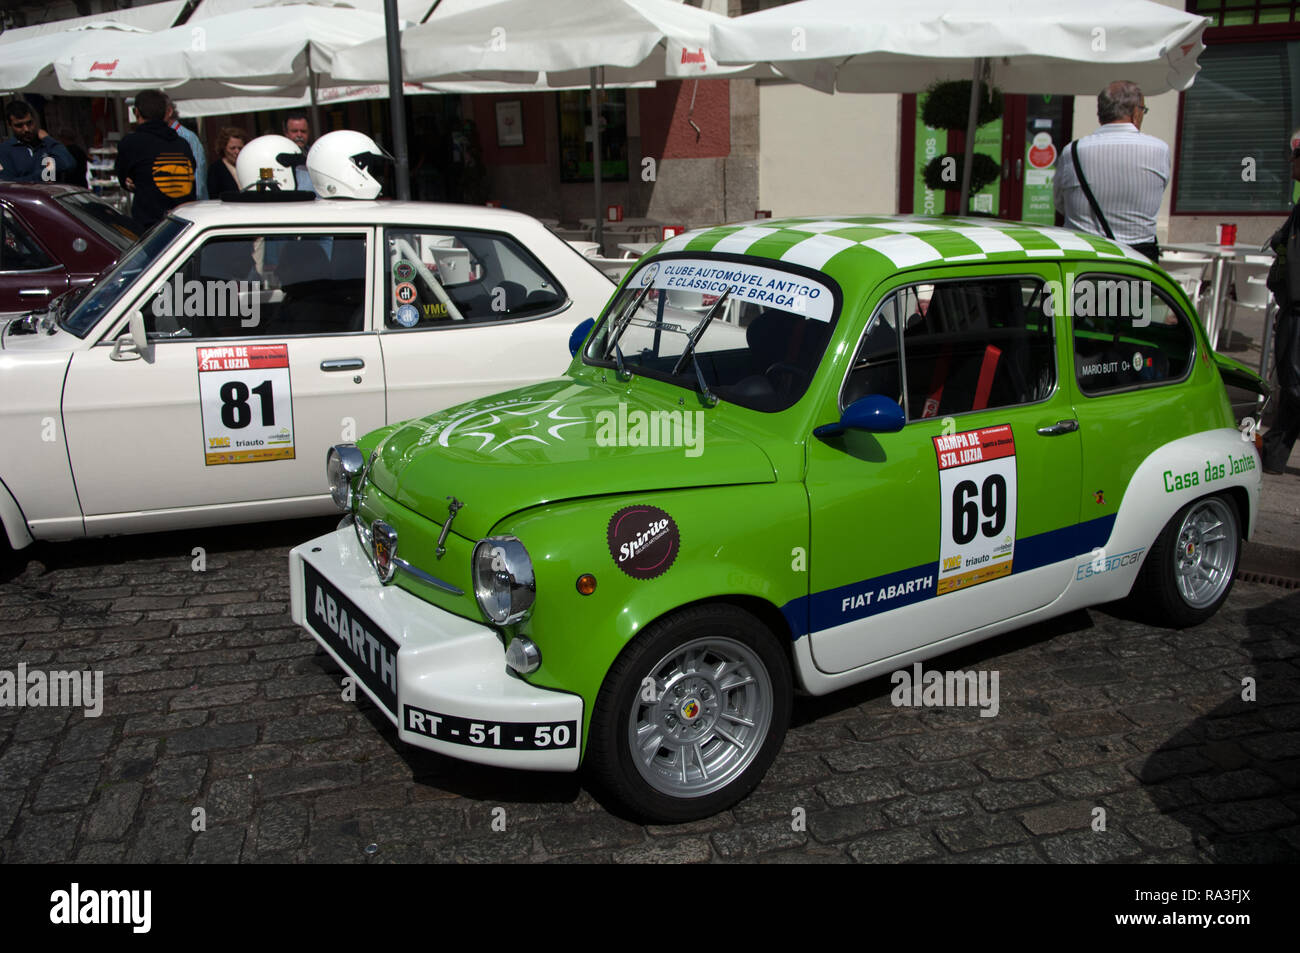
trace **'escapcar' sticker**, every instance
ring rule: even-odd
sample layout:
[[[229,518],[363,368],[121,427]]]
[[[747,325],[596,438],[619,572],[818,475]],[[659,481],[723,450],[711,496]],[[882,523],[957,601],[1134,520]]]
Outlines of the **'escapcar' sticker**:
[[[1006,424],[933,437],[938,462],[941,503],[941,539],[939,574],[935,593],[939,595],[1011,574],[1016,532],[1016,458],[1012,427]]]
[[[677,556],[680,546],[680,537],[678,527],[670,515],[661,509],[651,506],[633,506],[620,509],[611,517],[607,531],[607,540],[611,557],[620,569],[633,578],[645,580],[655,578],[668,570]]]

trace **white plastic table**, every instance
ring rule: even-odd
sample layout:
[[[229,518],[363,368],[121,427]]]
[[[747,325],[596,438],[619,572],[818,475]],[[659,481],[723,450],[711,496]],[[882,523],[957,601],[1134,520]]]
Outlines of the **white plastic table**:
[[[1209,315],[1205,317],[1205,326],[1211,346],[1217,349],[1228,283],[1225,279],[1228,263],[1244,261],[1247,255],[1272,254],[1269,249],[1259,253],[1253,246],[1238,244],[1226,246],[1215,243],[1170,243],[1161,245],[1161,249],[1199,254],[1214,259],[1211,283]]]

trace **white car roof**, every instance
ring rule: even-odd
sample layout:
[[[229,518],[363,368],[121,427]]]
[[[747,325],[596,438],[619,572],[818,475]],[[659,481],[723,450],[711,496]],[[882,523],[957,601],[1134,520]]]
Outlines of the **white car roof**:
[[[226,202],[215,200],[187,203],[172,210],[170,215],[205,226],[219,226],[301,224],[388,225],[405,224],[423,226],[434,224],[511,231],[523,228],[544,228],[535,218],[518,212],[483,206],[461,204],[382,200],[317,199],[311,201],[261,202]]]

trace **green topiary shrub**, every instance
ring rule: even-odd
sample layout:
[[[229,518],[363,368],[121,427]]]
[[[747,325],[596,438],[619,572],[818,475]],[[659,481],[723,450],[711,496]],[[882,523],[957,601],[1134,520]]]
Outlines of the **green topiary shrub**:
[[[924,168],[924,180],[928,190],[960,192],[964,158],[962,154],[947,153],[934,157]],[[974,195],[1000,177],[1001,171],[999,163],[988,155],[975,152],[970,185],[970,194]],[[945,179],[943,175],[945,158],[954,160],[951,166],[953,173],[951,180]]]
[[[928,88],[922,112],[923,123],[933,128],[964,130],[967,126],[971,91],[971,80],[939,82]],[[1004,111],[1004,98],[1002,92],[995,88],[985,87],[979,101],[977,124],[982,126],[1002,116]]]

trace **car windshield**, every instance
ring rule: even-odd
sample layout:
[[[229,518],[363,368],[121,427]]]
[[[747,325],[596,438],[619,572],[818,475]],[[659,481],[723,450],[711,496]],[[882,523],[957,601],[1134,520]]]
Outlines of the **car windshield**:
[[[818,367],[840,309],[841,295],[837,285],[823,274],[784,263],[731,256],[686,253],[661,256],[638,267],[608,307],[585,352],[585,363],[614,367],[700,391],[702,385],[719,398],[757,411],[774,412],[790,407],[802,397]],[[693,334],[698,335],[692,356],[688,353]]]
[[[140,238],[140,231],[133,221],[120,213],[117,209],[88,192],[72,192],[55,196],[55,201],[82,224],[122,252]]]
[[[79,337],[84,337],[106,311],[114,305],[143,271],[149,267],[166,248],[172,244],[190,224],[184,221],[169,217],[156,224],[141,240],[131,247],[115,267],[100,276],[72,311],[60,319],[60,327]]]

